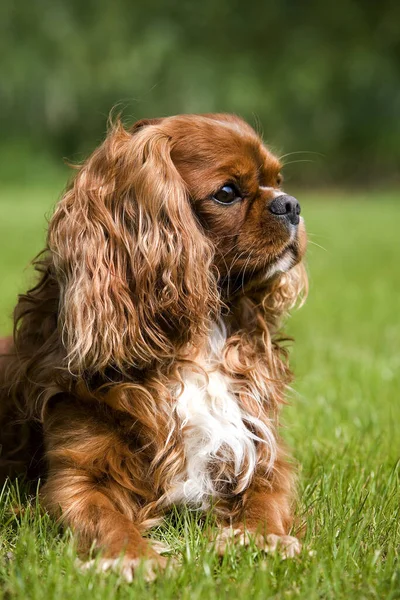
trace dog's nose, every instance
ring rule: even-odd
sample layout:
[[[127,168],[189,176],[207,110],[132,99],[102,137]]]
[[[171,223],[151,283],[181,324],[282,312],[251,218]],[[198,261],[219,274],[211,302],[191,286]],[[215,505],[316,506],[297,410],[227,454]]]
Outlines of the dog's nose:
[[[268,207],[270,212],[276,215],[282,216],[289,220],[290,223],[294,225],[298,225],[299,221],[299,217],[301,210],[299,202],[293,197],[288,195],[282,194],[274,199]]]

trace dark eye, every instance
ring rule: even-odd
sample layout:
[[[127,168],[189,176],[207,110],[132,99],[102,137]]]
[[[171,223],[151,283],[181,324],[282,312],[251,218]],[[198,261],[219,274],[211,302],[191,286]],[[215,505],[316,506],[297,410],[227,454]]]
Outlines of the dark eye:
[[[225,204],[232,204],[234,201],[242,199],[237,189],[232,185],[225,185],[221,188],[214,194],[213,199],[220,203]]]
[[[276,180],[277,187],[278,186],[280,186],[283,182],[283,178],[281,174],[278,174]]]

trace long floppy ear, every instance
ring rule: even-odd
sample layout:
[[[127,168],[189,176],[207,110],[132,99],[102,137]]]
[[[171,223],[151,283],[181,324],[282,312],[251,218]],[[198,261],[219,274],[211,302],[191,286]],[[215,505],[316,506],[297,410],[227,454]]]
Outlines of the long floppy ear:
[[[123,371],[128,367],[144,368],[159,361],[172,358],[178,348],[206,333],[210,317],[217,308],[216,282],[211,270],[212,247],[200,230],[192,211],[184,183],[173,163],[170,153],[170,141],[159,122],[141,123],[129,133],[118,121],[111,130],[105,141],[84,164],[58,206],[49,226],[48,243],[52,255],[61,293],[59,323],[67,353],[68,368],[74,374],[103,371],[108,365]]]

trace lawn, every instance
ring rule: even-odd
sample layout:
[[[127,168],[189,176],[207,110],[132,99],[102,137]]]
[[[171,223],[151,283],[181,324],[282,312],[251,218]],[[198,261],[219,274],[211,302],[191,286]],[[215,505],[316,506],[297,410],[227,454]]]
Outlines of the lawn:
[[[395,193],[342,193],[321,195],[303,193],[300,197],[310,237],[308,256],[310,291],[306,305],[292,316],[288,329],[296,339],[292,355],[296,379],[290,405],[284,408],[285,436],[299,465],[299,513],[308,521],[303,553],[296,559],[284,561],[275,556],[262,556],[255,550],[232,550],[221,562],[207,549],[200,519],[193,513],[177,513],[152,535],[167,540],[183,561],[175,576],[164,576],[149,585],[139,575],[132,585],[119,582],[117,575],[82,574],[76,569],[73,545],[69,532],[62,533],[52,520],[41,514],[35,501],[20,517],[12,516],[11,506],[21,501],[17,487],[4,488],[0,503],[0,597],[66,600],[120,598],[197,599],[336,598],[400,598],[400,524],[400,465],[400,245],[399,241],[400,203]],[[56,179],[44,187],[11,187],[0,191],[1,220],[0,225],[0,332],[10,332],[9,316],[17,293],[31,280],[31,274],[23,269],[41,247],[45,228],[43,216],[55,202],[62,185]]]

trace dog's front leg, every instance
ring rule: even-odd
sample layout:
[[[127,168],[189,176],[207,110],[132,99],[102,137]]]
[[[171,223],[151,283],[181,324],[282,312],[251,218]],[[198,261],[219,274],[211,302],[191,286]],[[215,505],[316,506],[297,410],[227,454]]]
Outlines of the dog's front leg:
[[[252,484],[243,495],[242,508],[237,518],[233,519],[229,526],[222,527],[218,533],[215,542],[216,551],[220,554],[224,554],[227,545],[233,543],[246,546],[253,545],[268,553],[279,552],[284,558],[293,557],[301,551],[301,544],[298,539],[290,534],[293,526],[292,501],[292,478],[288,466],[282,461],[278,466],[277,475],[268,478],[264,476],[256,475]]]
[[[124,474],[124,450],[127,457],[127,451],[111,427],[88,417],[83,410],[75,410],[66,404],[60,409],[55,408],[45,426],[46,454],[48,465],[48,478],[41,491],[42,503],[51,515],[58,518],[62,524],[72,529],[77,539],[79,553],[87,556],[91,550],[99,551],[99,557],[80,564],[84,567],[96,566],[100,570],[116,569],[128,580],[132,579],[134,572],[140,565],[147,580],[154,578],[158,569],[166,566],[167,560],[158,553],[147,540],[142,537],[136,517],[138,510],[138,503],[134,492],[124,485],[122,479],[129,483],[129,474]]]
[[[159,567],[165,567],[166,559],[155,552],[149,543],[141,535],[139,530],[129,518],[116,509],[113,503],[89,475],[77,469],[59,470],[50,476],[43,489],[42,495],[45,508],[54,516],[59,516],[62,523],[71,528],[77,537],[79,550],[86,554],[91,548],[100,551],[100,558],[80,563],[83,568],[94,566],[103,571],[110,569],[120,572],[127,580],[131,581],[135,571],[141,563],[146,578],[150,580],[154,578]]]

